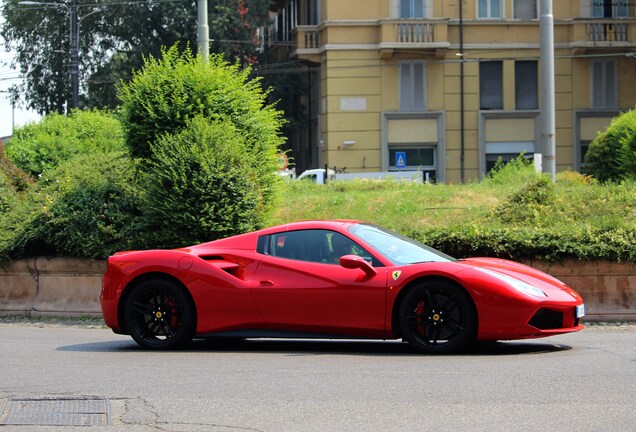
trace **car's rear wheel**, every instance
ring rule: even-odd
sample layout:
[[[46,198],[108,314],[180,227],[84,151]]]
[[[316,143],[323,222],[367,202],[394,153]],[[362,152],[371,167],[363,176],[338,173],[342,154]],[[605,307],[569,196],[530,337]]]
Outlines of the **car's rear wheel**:
[[[472,301],[468,294],[460,287],[452,283],[444,281],[426,281],[415,286],[407,292],[400,305],[398,313],[400,330],[403,338],[409,342],[414,348],[423,353],[451,353],[464,348],[470,341],[474,333],[476,322],[476,315]]]
[[[195,310],[192,300],[182,287],[168,280],[157,278],[144,281],[135,287],[127,298],[124,308],[125,318],[128,329],[133,339],[144,348],[153,349],[173,349],[182,347],[190,342],[194,336],[196,323]]]

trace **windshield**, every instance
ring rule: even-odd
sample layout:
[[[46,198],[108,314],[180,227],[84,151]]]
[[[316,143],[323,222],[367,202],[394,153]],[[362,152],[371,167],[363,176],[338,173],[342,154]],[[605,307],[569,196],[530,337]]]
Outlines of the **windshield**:
[[[455,259],[443,253],[423,244],[382,227],[366,224],[357,224],[349,227],[349,232],[358,237],[370,245],[381,254],[396,264],[411,264],[425,262],[444,262],[455,261]]]

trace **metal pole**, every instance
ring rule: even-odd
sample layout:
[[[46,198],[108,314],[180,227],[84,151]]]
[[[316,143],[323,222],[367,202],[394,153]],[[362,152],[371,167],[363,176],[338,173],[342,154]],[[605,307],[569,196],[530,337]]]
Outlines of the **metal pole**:
[[[70,9],[70,16],[71,26],[70,31],[71,53],[71,91],[72,95],[70,108],[79,108],[79,32],[78,9],[78,0],[73,0]]]
[[[464,63],[463,23],[463,0],[459,0],[459,41],[460,73],[460,172],[461,182],[464,183],[465,179],[465,118],[464,120],[465,112],[465,95],[464,82],[465,78]]]
[[[209,36],[208,15],[207,0],[198,0],[198,31],[197,38],[198,52],[206,62],[209,58]]]
[[[553,182],[556,182],[556,162],[555,155],[556,151],[555,138],[555,89],[554,66],[554,38],[552,4],[552,0],[541,0],[540,33],[540,55],[541,95],[541,129],[543,160],[543,172],[550,174]]]

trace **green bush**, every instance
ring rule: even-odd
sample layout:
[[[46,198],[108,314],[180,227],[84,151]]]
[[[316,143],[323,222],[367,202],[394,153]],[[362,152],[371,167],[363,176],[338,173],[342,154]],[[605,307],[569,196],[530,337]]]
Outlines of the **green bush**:
[[[505,198],[493,212],[493,216],[505,223],[531,223],[536,220],[544,219],[546,215],[550,210],[550,205],[554,198],[554,194],[551,181],[545,176],[541,176],[528,183]]]
[[[520,260],[521,259],[537,259],[549,261],[557,261],[566,258],[576,258],[582,260],[600,259],[614,261],[627,261],[636,262],[636,231],[622,229],[612,230],[605,230],[583,226],[575,226],[557,231],[553,229],[539,229],[535,227],[512,226],[506,227],[471,224],[469,225],[454,225],[435,230],[412,230],[408,234],[422,242],[458,258],[480,256],[486,256]]]
[[[499,158],[494,167],[488,174],[484,180],[483,183],[487,185],[506,185],[529,181],[536,179],[541,174],[537,174],[534,169],[533,161],[525,157],[525,154],[521,154],[516,158],[506,162]]]
[[[207,63],[200,57],[193,57],[189,50],[179,54],[177,47],[162,51],[162,59],[147,58],[143,70],[136,73],[131,81],[119,88],[119,96],[123,103],[122,110],[127,144],[133,157],[145,159],[152,157],[151,146],[161,136],[168,133],[176,133],[185,128],[189,120],[201,116],[211,122],[230,121],[240,133],[254,145],[253,152],[261,153],[261,157],[268,170],[271,165],[269,159],[274,157],[277,148],[282,142],[279,132],[282,125],[282,113],[266,103],[267,93],[262,91],[259,80],[249,80],[250,71],[228,63],[221,55],[212,55]]]
[[[636,178],[636,109],[624,113],[613,119],[606,131],[602,133],[594,140],[590,144],[584,159],[584,164],[582,168],[583,173],[591,175],[601,182],[618,181],[628,178]]]
[[[137,192],[132,188],[134,171],[130,159],[120,152],[78,155],[43,173],[37,185],[20,199],[15,207],[0,219],[0,250],[4,257],[18,258],[41,255],[52,255],[94,258],[104,258],[118,250],[140,247],[137,221],[138,213]]]
[[[276,175],[278,146],[284,141],[279,132],[283,122],[280,112],[266,102],[267,93],[261,89],[259,81],[249,79],[249,71],[228,63],[220,56],[213,56],[206,62],[187,51],[180,54],[175,46],[162,52],[161,60],[150,58],[132,80],[119,89],[126,140],[130,153],[137,161],[144,205],[141,219],[147,233],[145,240],[148,247],[172,247],[240,233],[262,226],[264,217],[274,204],[276,187],[281,180]]]
[[[253,152],[254,143],[245,137],[229,122],[208,123],[204,118],[196,117],[184,131],[176,135],[166,135],[152,146],[153,157],[149,162],[148,170],[143,178],[142,187],[144,194],[142,213],[148,245],[152,247],[174,247],[202,242],[250,231],[261,227],[268,203],[265,199],[263,188],[272,186],[272,181],[278,180],[273,170],[266,174],[259,174],[260,155]],[[267,175],[271,178],[264,182],[263,175]]]
[[[0,143],[0,184],[3,190],[9,190],[13,192],[18,192],[26,190],[33,181],[8,158],[4,149]]]
[[[68,116],[57,114],[49,114],[38,123],[31,123],[16,130],[14,135],[9,142],[6,150],[9,157],[17,166],[32,176],[36,178],[43,172],[78,154],[88,154],[96,152],[124,151],[123,131],[120,123],[112,114],[101,111],[83,111],[75,110]]]

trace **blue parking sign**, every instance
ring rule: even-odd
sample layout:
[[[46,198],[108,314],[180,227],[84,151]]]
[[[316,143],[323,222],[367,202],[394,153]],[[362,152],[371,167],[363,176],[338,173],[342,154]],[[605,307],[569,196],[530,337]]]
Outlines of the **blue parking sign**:
[[[398,168],[405,168],[406,166],[406,152],[398,151],[400,152],[395,152],[395,167]]]

